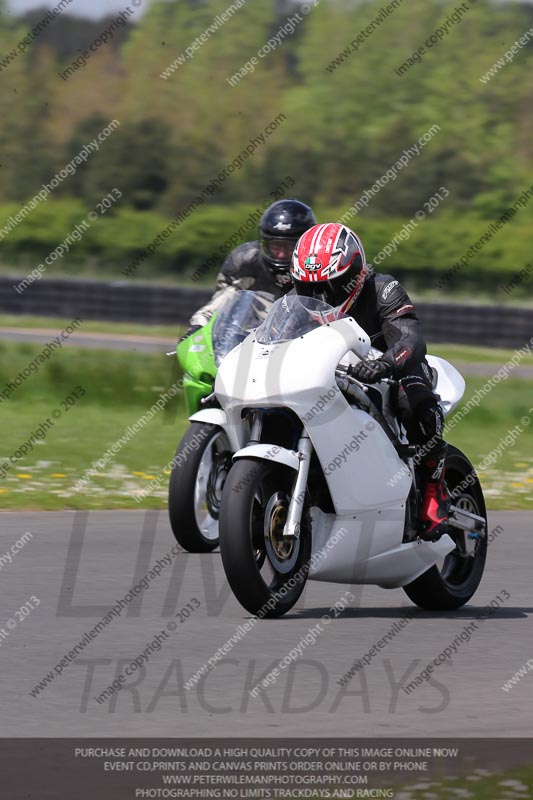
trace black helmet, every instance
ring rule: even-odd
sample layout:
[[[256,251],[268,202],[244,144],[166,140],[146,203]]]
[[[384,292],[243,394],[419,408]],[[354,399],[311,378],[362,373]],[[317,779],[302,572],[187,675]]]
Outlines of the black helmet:
[[[282,282],[290,282],[289,268],[295,244],[301,235],[316,224],[316,218],[311,208],[298,200],[292,199],[288,199],[275,202],[265,210],[259,224],[260,248],[270,270]]]

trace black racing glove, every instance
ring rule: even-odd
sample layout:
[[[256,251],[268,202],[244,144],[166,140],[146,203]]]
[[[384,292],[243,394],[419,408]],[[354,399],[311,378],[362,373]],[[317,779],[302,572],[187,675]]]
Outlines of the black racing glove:
[[[393,373],[393,369],[389,363],[381,359],[362,361],[354,365],[348,366],[348,374],[352,377],[361,382],[371,384],[378,382],[384,378],[391,377]]]
[[[185,339],[192,335],[193,334],[203,326],[197,325],[193,325],[188,328],[188,329],[178,341],[178,345]]]

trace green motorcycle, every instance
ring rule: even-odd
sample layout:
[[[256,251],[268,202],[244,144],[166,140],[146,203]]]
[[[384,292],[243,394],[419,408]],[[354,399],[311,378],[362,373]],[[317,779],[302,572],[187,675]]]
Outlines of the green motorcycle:
[[[168,502],[170,525],[179,544],[189,552],[210,552],[218,546],[218,520],[222,491],[226,477],[232,465],[233,452],[226,427],[226,417],[213,395],[214,382],[219,364],[226,355],[245,339],[249,332],[260,325],[274,299],[269,293],[230,289],[223,294],[215,313],[208,323],[177,345],[176,354],[184,373],[183,385],[190,424],[177,449],[170,476]]]

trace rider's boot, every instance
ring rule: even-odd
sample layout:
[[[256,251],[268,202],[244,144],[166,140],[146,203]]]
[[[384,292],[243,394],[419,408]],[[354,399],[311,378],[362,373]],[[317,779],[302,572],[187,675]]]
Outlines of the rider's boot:
[[[423,460],[421,465],[425,474],[425,489],[420,516],[421,529],[420,538],[429,541],[435,541],[448,531],[448,523],[451,501],[445,480],[445,468],[446,444],[442,449]]]

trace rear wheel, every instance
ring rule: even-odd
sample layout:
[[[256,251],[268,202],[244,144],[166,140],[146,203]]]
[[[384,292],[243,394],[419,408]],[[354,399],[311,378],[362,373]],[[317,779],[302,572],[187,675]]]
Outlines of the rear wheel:
[[[485,535],[480,535],[450,527],[449,534],[456,544],[455,549],[448,554],[441,564],[433,566],[417,579],[404,587],[405,592],[415,604],[427,610],[452,610],[460,607],[469,601],[477,589],[483,574],[487,551],[487,517],[482,489],[473,467],[465,455],[453,446],[449,446],[446,461],[446,481],[454,506],[482,517],[485,521]]]
[[[296,472],[278,463],[240,458],[233,466],[227,479],[221,505],[220,524],[220,546],[223,565],[229,583],[237,599],[246,610],[261,617],[278,617],[290,610],[300,597],[306,582],[312,542],[310,520],[306,503],[302,516],[301,530],[299,538],[283,536],[294,481]]]
[[[170,524],[173,532],[179,544],[188,551],[198,553],[211,551],[218,546],[218,523],[223,486],[231,465],[232,455],[228,438],[222,429],[211,424],[193,422],[178,446],[170,478],[168,503]]]

